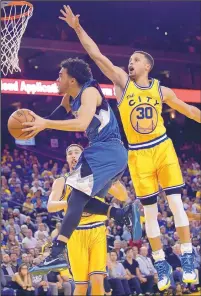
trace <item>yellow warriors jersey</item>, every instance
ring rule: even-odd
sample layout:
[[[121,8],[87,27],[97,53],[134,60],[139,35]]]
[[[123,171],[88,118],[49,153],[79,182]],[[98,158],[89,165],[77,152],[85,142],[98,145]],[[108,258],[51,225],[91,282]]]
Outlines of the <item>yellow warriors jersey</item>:
[[[161,114],[162,112],[162,93],[160,87],[160,82],[155,79],[151,79],[149,87],[142,87],[138,86],[135,82],[128,79],[122,98],[118,105],[121,118],[125,133],[129,144],[129,148],[135,148],[131,146],[138,144],[139,148],[141,143],[147,143],[151,142],[155,139],[161,138],[161,136],[165,135],[166,130],[164,126],[164,122]]]
[[[83,212],[79,225],[84,225],[93,223],[106,221],[108,219],[107,216],[101,215],[96,215]],[[72,189],[69,185],[66,185],[64,190],[65,190],[63,195],[61,199],[67,201],[69,196]],[[94,197],[102,202],[104,200],[98,197]]]

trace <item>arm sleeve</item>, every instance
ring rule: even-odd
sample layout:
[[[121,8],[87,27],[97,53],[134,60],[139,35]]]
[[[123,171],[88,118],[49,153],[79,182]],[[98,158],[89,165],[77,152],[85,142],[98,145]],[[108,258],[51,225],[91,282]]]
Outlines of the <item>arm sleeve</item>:
[[[61,105],[59,105],[49,116],[45,117],[46,119],[55,120],[62,120],[66,119],[68,113],[67,112],[65,108],[66,107],[64,107]]]

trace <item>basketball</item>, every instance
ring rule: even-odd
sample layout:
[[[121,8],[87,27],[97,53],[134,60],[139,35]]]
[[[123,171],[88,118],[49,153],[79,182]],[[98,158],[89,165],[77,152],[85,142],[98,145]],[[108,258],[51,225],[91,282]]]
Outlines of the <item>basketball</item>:
[[[19,109],[11,114],[8,121],[8,128],[9,132],[15,139],[22,140],[26,140],[25,136],[26,137],[30,132],[22,132],[22,129],[27,127],[23,127],[22,124],[22,123],[26,122],[30,122],[34,121],[34,117],[28,113],[31,111],[27,109]]]

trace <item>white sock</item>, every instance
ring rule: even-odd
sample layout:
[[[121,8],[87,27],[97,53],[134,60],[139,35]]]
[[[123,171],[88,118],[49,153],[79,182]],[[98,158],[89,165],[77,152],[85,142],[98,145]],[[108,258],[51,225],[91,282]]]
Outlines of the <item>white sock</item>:
[[[152,254],[153,258],[155,262],[165,260],[165,254],[163,250],[161,249],[157,251],[153,251]]]
[[[190,241],[189,243],[185,243],[181,244],[181,251],[182,255],[186,253],[192,253],[192,244]]]

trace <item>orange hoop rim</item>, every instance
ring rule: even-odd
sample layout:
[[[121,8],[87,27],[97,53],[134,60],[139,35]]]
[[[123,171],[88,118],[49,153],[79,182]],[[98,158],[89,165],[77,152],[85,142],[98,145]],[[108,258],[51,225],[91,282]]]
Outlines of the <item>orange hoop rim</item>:
[[[1,17],[1,21],[11,20],[16,19],[18,19],[25,16],[29,16],[33,10],[33,6],[30,2],[24,1],[11,1],[6,4],[6,6],[22,6],[26,5],[30,7],[29,8],[28,11],[21,14],[16,14],[18,15],[7,17]]]

